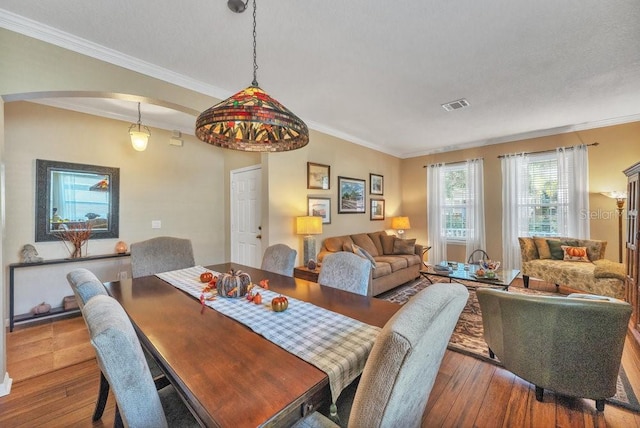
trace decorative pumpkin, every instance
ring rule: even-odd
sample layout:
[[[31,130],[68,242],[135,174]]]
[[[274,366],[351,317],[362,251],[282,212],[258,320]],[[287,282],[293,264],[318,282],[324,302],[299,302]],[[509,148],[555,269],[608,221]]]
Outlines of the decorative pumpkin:
[[[216,285],[218,296],[231,298],[242,297],[246,295],[251,281],[250,275],[239,270],[232,270],[219,276]]]
[[[204,272],[200,274],[200,281],[203,282],[209,282],[213,280],[213,273],[211,272]]]
[[[274,312],[281,312],[285,311],[288,307],[288,299],[284,296],[280,295],[280,296],[273,298],[271,302],[271,305]]]

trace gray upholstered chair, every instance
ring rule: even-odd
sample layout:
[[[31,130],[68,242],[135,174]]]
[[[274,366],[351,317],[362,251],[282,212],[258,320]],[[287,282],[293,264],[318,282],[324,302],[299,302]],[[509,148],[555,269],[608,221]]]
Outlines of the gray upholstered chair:
[[[490,356],[498,358],[505,368],[525,380],[534,384],[538,401],[542,401],[545,388],[563,395],[595,399],[597,410],[603,411],[605,398],[614,396],[628,322],[631,314],[631,305],[622,301],[602,296],[571,295],[567,297],[528,295],[478,287],[477,294],[482,314],[485,340],[490,349]]]
[[[468,298],[468,291],[463,285],[456,283],[437,283],[416,294],[389,320],[376,339],[356,389],[352,405],[349,410],[349,389],[343,391],[338,401],[338,414],[342,426],[348,420],[347,426],[372,428],[379,427],[421,427],[422,416],[451,335]],[[315,412],[297,423],[295,427],[335,427],[334,423],[324,415]]]
[[[130,251],[131,257],[132,277],[136,278],[184,268],[193,267],[195,263],[191,241],[188,239],[184,239],[172,237],[157,237],[142,242],[132,243]]]
[[[106,289],[101,281],[89,270],[83,268],[79,268],[72,271],[67,274],[67,279],[74,293],[78,305],[84,317],[84,306],[89,300],[98,295],[108,295]],[[107,379],[101,371],[99,391],[93,416],[93,421],[98,421],[102,416],[108,399],[109,385]],[[160,368],[150,355],[145,352],[145,357],[149,366],[157,388],[159,389],[168,385],[168,381]]]
[[[297,251],[284,244],[277,244],[270,246],[266,249],[262,259],[261,269],[271,272],[291,277],[295,266]]]
[[[173,387],[169,386],[157,391],[139,341],[127,315],[119,303],[109,296],[99,295],[89,300],[84,307],[84,314],[90,334],[92,344],[96,351],[98,363],[109,383],[117,402],[115,426],[119,426],[121,421],[126,427],[178,427],[199,426]]]
[[[321,269],[318,278],[319,284],[336,288],[348,291],[362,295],[370,295],[371,271],[372,267],[371,262],[367,259],[346,251],[341,251],[329,254],[324,257]]]

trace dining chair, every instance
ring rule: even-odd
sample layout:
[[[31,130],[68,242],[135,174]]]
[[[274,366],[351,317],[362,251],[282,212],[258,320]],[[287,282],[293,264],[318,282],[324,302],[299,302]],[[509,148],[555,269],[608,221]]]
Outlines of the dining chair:
[[[98,364],[105,375],[116,399],[116,418],[113,426],[140,427],[190,427],[199,425],[171,384],[158,391],[156,388],[137,336],[130,320],[122,307],[115,299],[105,295],[98,295],[87,301],[84,307],[84,313],[93,346],[96,352]]]
[[[291,277],[293,276],[293,271],[295,266],[297,251],[284,244],[277,244],[270,246],[266,249],[262,259],[261,269],[271,272]]]
[[[326,255],[323,259],[322,266],[318,278],[319,284],[336,288],[366,296],[370,294],[371,272],[372,266],[370,261],[353,253],[345,251],[339,251]]]
[[[604,411],[605,399],[615,395],[624,344],[632,308],[629,303],[605,296],[574,294],[567,296],[550,296],[530,295],[483,288],[476,290],[482,316],[484,337],[489,349],[490,358],[497,357],[505,368],[535,386],[535,396],[538,401],[543,401],[544,389],[550,389],[557,394],[594,399],[597,411]]]
[[[376,339],[357,385],[342,392],[337,403],[337,416],[341,426],[374,428],[379,427],[420,427],[427,402],[450,338],[469,295],[466,287],[457,283],[436,283],[416,294],[387,322]],[[296,428],[336,427],[335,423],[329,417],[336,419],[335,415],[325,415],[315,412],[295,424]],[[355,388],[355,395],[348,394]]]
[[[132,244],[130,250],[132,273],[133,278],[151,275],[158,273],[181,269],[195,266],[195,263],[191,241],[187,239],[163,236]]]
[[[83,268],[79,268],[72,271],[67,274],[67,279],[73,291],[80,310],[84,318],[84,307],[87,302],[94,297],[100,295],[108,295],[106,289],[101,281],[90,270]],[[103,372],[101,371],[99,391],[94,412],[92,419],[94,422],[99,420],[102,416],[107,402],[109,390],[109,384]],[[146,351],[144,354],[156,385],[156,388],[160,389],[168,385],[168,380],[153,358]]]

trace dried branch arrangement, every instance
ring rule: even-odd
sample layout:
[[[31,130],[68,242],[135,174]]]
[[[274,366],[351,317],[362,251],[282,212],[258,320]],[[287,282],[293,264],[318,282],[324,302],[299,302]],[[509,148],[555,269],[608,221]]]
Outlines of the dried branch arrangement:
[[[91,222],[86,222],[66,226],[68,228],[60,230],[57,234],[65,243],[70,253],[70,258],[78,258],[82,257],[82,247],[86,245],[91,236],[92,228]],[[73,249],[69,248],[66,243],[68,241],[73,247]]]

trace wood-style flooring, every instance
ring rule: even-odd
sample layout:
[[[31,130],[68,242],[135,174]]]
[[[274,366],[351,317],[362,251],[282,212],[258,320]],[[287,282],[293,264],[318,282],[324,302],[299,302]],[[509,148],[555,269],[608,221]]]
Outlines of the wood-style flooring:
[[[84,321],[79,317],[28,327],[19,327],[7,335],[8,372],[14,381],[10,395],[0,398],[0,427],[113,427],[115,401],[110,395],[103,418],[94,424],[91,419],[98,390],[99,372]],[[556,396],[551,392],[545,391],[543,404],[536,401],[533,385],[520,379],[502,368],[456,352],[447,351],[424,413],[422,427],[625,427],[640,427],[640,414],[609,404],[602,413],[596,411],[593,401]],[[636,394],[640,398],[640,354],[627,338],[622,362]],[[531,286],[540,289],[555,290],[554,286],[539,283]]]

